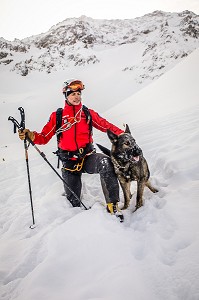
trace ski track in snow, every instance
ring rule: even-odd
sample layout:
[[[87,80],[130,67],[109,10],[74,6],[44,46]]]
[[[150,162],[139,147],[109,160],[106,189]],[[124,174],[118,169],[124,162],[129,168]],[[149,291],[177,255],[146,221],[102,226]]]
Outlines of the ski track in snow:
[[[151,181],[160,191],[156,194],[152,194],[149,190],[145,190],[144,195],[145,205],[133,214],[136,199],[135,182],[132,186],[133,198],[129,209],[124,212],[125,222],[121,225],[115,217],[107,214],[105,206],[101,205],[103,198],[98,175],[83,175],[83,202],[87,207],[92,206],[87,212],[80,208],[72,208],[62,195],[63,189],[62,184],[47,164],[30,150],[33,157],[30,161],[31,177],[36,228],[31,231],[31,214],[25,163],[23,158],[13,161],[9,159],[1,163],[0,175],[2,179],[0,183],[1,215],[0,223],[1,241],[0,255],[2,260],[0,271],[2,300],[31,300],[37,298],[44,300],[66,299],[63,295],[67,293],[67,299],[78,300],[95,299],[122,299],[129,300],[133,298],[137,300],[147,299],[156,300],[195,300],[199,299],[198,276],[199,268],[195,261],[195,254],[197,241],[195,229],[198,224],[196,215],[198,207],[198,181],[199,177],[197,148],[199,131],[198,120],[198,109],[185,114],[175,114],[163,119],[160,124],[153,121],[137,126],[133,133],[138,143],[142,148],[148,161],[151,173]]]

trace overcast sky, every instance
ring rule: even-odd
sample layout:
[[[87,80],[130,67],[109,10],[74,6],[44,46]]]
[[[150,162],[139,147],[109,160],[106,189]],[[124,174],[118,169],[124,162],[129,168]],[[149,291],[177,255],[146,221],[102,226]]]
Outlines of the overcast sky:
[[[155,10],[162,10],[168,12],[177,12],[185,10],[190,10],[199,15],[199,0],[0,0],[0,37],[3,37],[8,40],[12,40],[15,38],[21,39],[33,35],[48,31],[50,27],[66,19],[66,18],[79,17],[82,15],[96,19],[129,19],[141,16]]]

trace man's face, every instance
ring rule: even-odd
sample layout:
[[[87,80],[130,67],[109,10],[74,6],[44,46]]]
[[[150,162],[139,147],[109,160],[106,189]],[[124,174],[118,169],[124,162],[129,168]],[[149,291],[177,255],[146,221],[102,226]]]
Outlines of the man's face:
[[[81,92],[77,91],[75,93],[75,91],[68,95],[67,98],[68,102],[72,105],[76,105],[80,104],[81,100]]]

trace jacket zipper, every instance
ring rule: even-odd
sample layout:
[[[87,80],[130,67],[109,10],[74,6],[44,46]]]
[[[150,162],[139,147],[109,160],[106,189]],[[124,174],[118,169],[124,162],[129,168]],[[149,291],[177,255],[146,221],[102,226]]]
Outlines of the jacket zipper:
[[[76,122],[74,125],[74,138],[76,145],[77,151],[78,149],[78,144],[76,138]],[[75,116],[75,106],[73,106],[74,118]]]

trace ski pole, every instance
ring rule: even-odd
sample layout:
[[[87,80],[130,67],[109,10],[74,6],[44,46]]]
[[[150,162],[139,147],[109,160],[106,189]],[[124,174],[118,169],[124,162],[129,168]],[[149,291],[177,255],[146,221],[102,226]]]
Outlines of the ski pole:
[[[30,176],[29,164],[28,153],[27,136],[26,137],[24,140],[25,157],[27,170],[28,179],[29,193],[30,197],[31,209],[33,225],[30,226],[30,227],[32,230],[35,226],[34,210],[33,207],[32,192]],[[23,108],[21,107],[19,107],[18,110],[19,110],[21,115],[21,119],[20,130],[24,130],[25,128],[25,113]]]
[[[41,151],[40,150],[32,140],[28,137],[26,137],[26,139],[35,149],[41,156],[51,168],[56,174],[60,179],[66,186],[68,189],[78,201],[84,208],[85,210],[89,210],[88,209],[76,194],[68,185],[66,182],[60,175],[56,170],[51,164],[46,157],[46,155]],[[8,119],[14,123],[14,133],[16,133],[16,128],[19,128],[20,130],[20,125],[14,118],[10,116]],[[71,204],[73,202],[68,199]]]
[[[32,215],[33,225],[30,226],[30,227],[32,230],[35,226],[34,211],[33,206],[32,193],[31,184],[30,177],[29,164],[28,153],[28,149],[27,140],[26,142],[27,136],[24,141],[25,156],[26,162],[27,171],[28,179],[29,193],[30,197],[31,209]]]
[[[31,208],[32,218],[33,224],[29,226],[31,229],[35,228],[35,224],[34,211],[33,207],[32,192],[30,177],[29,163],[28,154],[28,149],[27,140],[25,137],[24,142],[24,144],[25,156],[27,172],[28,180],[29,191],[30,199]],[[19,107],[18,110],[20,110],[21,118],[21,123],[19,124],[13,117],[9,117],[8,120],[12,121],[14,125],[14,133],[16,133],[16,128],[23,131],[25,127],[25,118],[24,109],[21,107]]]
[[[32,140],[28,137],[27,138],[28,142],[32,143],[31,144],[42,157],[46,162],[52,169],[56,174],[62,181],[66,186],[68,189],[78,201],[85,209],[85,210],[89,210],[88,209],[76,194],[68,185],[66,182],[56,170],[48,160],[45,155],[43,151],[42,153]],[[68,199],[71,203],[72,205],[72,202]]]

